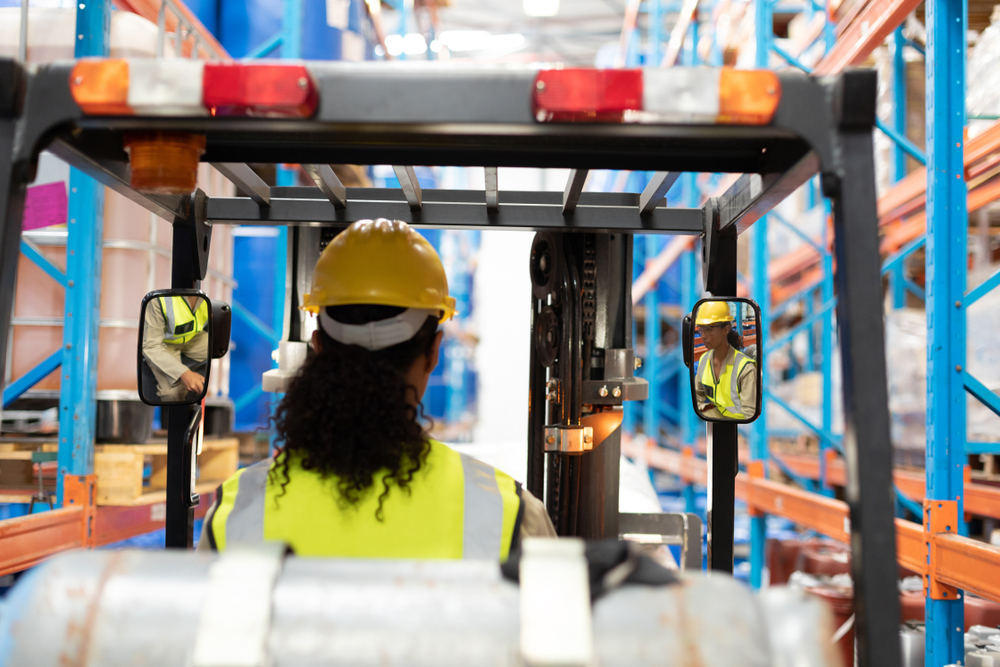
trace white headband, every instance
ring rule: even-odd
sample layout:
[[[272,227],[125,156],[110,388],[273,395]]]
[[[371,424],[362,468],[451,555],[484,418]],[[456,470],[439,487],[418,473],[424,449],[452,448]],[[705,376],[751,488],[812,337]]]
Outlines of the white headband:
[[[440,310],[411,308],[393,317],[358,325],[346,324],[337,321],[328,315],[325,309],[320,310],[319,318],[321,327],[331,338],[345,345],[356,345],[372,351],[384,349],[411,339],[422,328],[428,317],[440,317]]]

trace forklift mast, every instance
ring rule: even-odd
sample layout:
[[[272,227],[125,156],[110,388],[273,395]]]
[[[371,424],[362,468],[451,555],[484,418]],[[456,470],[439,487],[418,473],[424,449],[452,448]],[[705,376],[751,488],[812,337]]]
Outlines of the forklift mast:
[[[645,399],[649,391],[645,380],[634,378],[635,359],[632,347],[632,234],[559,233],[545,232],[537,234],[532,245],[529,270],[532,284],[531,317],[530,377],[527,487],[536,497],[543,498],[558,533],[592,539],[619,537],[618,506],[622,411],[623,401]]]

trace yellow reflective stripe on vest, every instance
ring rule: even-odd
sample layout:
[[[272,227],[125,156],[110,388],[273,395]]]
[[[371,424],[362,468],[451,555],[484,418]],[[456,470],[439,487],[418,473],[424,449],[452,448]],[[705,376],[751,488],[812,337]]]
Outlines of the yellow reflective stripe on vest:
[[[712,389],[710,399],[723,416],[738,419],[744,418],[743,408],[739,393],[739,378],[748,363],[754,363],[750,358],[738,350],[734,350],[735,354],[735,364],[726,364],[717,382],[715,380],[712,366],[713,350],[702,356],[701,380],[703,385]],[[719,392],[719,388],[725,388],[729,390]]]
[[[374,514],[381,488],[380,476],[356,507],[340,507],[334,480],[322,480],[317,474],[293,465],[284,497],[280,485],[268,482],[271,458],[241,471],[223,484],[223,497],[212,519],[213,537],[220,552],[229,544],[255,544],[267,539],[287,542],[300,555],[431,558],[506,559],[513,541],[521,502],[514,479],[473,458],[462,455],[435,441],[427,462],[411,483],[408,493],[393,487],[383,506],[384,521],[379,523]]]
[[[199,304],[197,309],[193,314],[184,297],[177,296],[173,297],[159,297],[165,321],[165,328],[164,343],[177,345],[185,343],[192,339],[198,332],[203,331],[208,318],[208,312],[207,301],[199,298]],[[188,323],[194,322],[193,328],[189,331],[180,334],[176,332],[177,327]]]

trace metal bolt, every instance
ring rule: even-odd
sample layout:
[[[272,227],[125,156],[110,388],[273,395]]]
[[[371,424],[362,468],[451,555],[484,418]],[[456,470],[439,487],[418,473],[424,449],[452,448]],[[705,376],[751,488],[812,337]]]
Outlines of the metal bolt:
[[[956,365],[955,370],[958,372],[962,372],[962,366],[960,365]]]
[[[303,89],[307,88],[308,84],[308,80],[304,77],[300,77],[297,82],[298,86]]]
[[[551,392],[546,394],[546,400],[550,401],[551,402],[555,402],[557,401],[557,397],[555,393]]]
[[[634,369],[638,369],[642,367],[642,359],[638,357],[635,357],[634,362]]]
[[[618,399],[621,395],[621,388],[616,386],[612,391],[612,396]]]
[[[537,81],[536,84],[536,90],[539,92],[543,92],[545,89],[545,83],[542,81]]]
[[[73,280],[69,280],[68,282],[68,286],[70,287],[74,287],[75,284]]]
[[[768,87],[766,91],[768,95],[773,95],[777,92],[775,86],[770,86],[772,87]]]
[[[65,349],[70,350],[72,349],[72,344],[70,343],[68,343],[65,345]]]
[[[961,301],[956,301],[955,303],[955,307],[957,308],[961,308]]]
[[[547,437],[546,442],[551,445],[551,444],[555,444],[556,440],[555,437],[551,435]]]
[[[608,394],[608,390],[606,386],[602,386],[598,391],[599,396],[602,397],[606,397]]]
[[[584,443],[591,444],[594,438],[590,435],[585,435],[583,441],[584,439]]]
[[[553,392],[557,389],[557,384],[556,380],[549,380],[546,384],[546,388],[548,392]]]
[[[83,82],[83,77],[81,76],[77,76],[74,81],[76,85],[81,85]]]

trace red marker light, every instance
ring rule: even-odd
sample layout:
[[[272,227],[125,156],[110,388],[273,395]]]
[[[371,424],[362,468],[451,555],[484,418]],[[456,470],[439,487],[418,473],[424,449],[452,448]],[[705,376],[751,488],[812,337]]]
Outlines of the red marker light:
[[[641,110],[643,103],[643,79],[641,69],[564,69],[540,71],[536,77],[533,98],[534,111],[538,120],[595,120],[620,121],[624,111]]]
[[[204,70],[203,101],[210,114],[218,116],[249,116],[306,118],[313,115],[318,105],[318,94],[315,83],[306,68],[301,65],[269,65],[223,64],[207,63]]]

